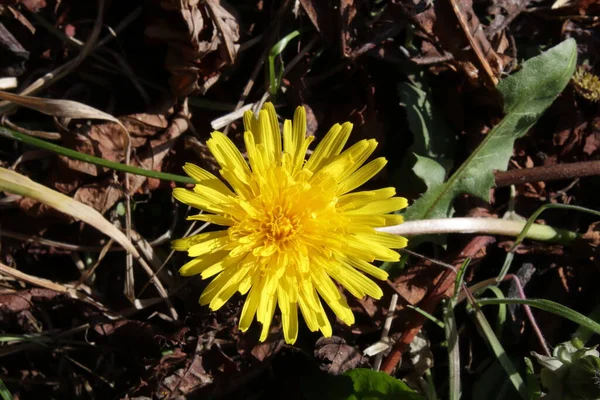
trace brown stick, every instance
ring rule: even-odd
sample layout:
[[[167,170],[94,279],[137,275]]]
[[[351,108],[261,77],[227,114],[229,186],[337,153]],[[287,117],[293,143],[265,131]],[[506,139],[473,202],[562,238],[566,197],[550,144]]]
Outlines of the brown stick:
[[[566,163],[543,167],[538,167],[523,169],[517,169],[506,171],[495,171],[495,183],[496,187],[502,187],[517,184],[521,184],[531,182],[554,180],[560,180],[588,176],[600,175],[600,161],[583,161],[585,162]]]

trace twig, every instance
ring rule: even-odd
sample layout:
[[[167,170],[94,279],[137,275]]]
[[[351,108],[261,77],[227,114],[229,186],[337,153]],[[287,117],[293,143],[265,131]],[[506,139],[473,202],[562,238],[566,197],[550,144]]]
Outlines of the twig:
[[[474,38],[469,26],[457,0],[450,0],[451,6],[456,16],[464,34],[471,48],[475,53],[476,57],[484,72],[484,80],[491,90],[498,84],[498,79],[494,74],[489,63],[484,55],[480,45]],[[476,29],[482,29],[480,23]]]
[[[388,337],[391,326],[394,316],[396,308],[398,298],[398,294],[394,293],[390,301],[390,304],[388,308],[388,314],[385,321],[382,332],[381,337],[381,341],[385,341]],[[383,357],[383,353],[378,353],[375,358],[373,368],[375,371],[379,371],[382,363]]]
[[[568,179],[580,177],[600,175],[600,161],[583,161],[572,163],[564,163],[551,166],[545,166],[521,169],[515,169],[507,171],[495,171],[495,183],[496,187],[500,187],[531,182]]]

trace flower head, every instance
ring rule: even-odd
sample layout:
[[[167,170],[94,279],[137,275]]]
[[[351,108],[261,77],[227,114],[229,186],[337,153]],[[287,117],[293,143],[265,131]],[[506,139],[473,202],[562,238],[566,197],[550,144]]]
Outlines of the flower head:
[[[363,165],[377,146],[376,140],[362,140],[342,152],[351,132],[352,124],[334,125],[305,162],[305,154],[314,137],[306,137],[306,117],[303,107],[297,107],[293,121],[285,120],[282,134],[273,104],[267,103],[256,118],[250,111],[244,115],[245,139],[248,163],[229,138],[219,132],[213,132],[207,144],[220,167],[220,174],[228,185],[210,173],[192,164],[185,164],[184,171],[197,181],[193,191],[177,187],[173,193],[175,199],[205,212],[188,218],[226,226],[226,229],[204,233],[173,241],[173,249],[187,251],[192,260],[181,267],[180,274],[186,276],[200,274],[203,279],[215,277],[200,296],[200,303],[216,311],[237,292],[247,296],[241,313],[239,330],[246,331],[255,317],[262,325],[261,341],[266,339],[276,307],[280,310],[284,336],[287,343],[294,343],[298,333],[298,309],[311,331],[319,330],[327,337],[333,332],[321,300],[325,302],[338,318],[350,326],[354,321],[353,314],[335,281],[359,299],[366,295],[376,298],[382,297],[382,289],[362,273],[385,281],[387,273],[371,264],[374,260],[399,261],[399,253],[390,249],[406,247],[406,238],[378,232],[374,228],[402,223],[402,216],[390,213],[407,207],[406,199],[395,196],[395,188],[350,193],[376,175],[386,164],[385,158],[378,158]]]

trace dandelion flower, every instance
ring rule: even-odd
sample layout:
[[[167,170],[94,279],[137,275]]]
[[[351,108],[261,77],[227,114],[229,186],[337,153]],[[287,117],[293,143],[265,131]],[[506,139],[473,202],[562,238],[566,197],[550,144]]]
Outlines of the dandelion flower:
[[[359,299],[366,295],[379,299],[382,295],[382,289],[363,273],[385,281],[387,273],[373,265],[372,261],[399,261],[399,255],[394,249],[406,247],[406,238],[376,231],[374,228],[402,223],[402,216],[390,213],[407,207],[407,199],[395,197],[395,188],[388,188],[350,193],[376,175],[386,164],[385,158],[377,158],[363,165],[377,146],[376,140],[362,140],[342,152],[353,126],[348,122],[334,125],[305,162],[305,154],[314,137],[306,137],[306,117],[304,108],[298,106],[293,121],[286,120],[281,131],[274,107],[268,102],[256,117],[249,111],[244,116],[244,138],[248,162],[227,136],[214,131],[206,144],[220,166],[220,174],[227,184],[215,176],[193,164],[186,164],[183,170],[197,182],[193,190],[175,188],[173,194],[176,199],[203,212],[187,219],[209,222],[226,228],[175,240],[172,244],[173,249],[187,252],[193,259],[181,267],[180,274],[186,276],[200,274],[203,279],[214,277],[200,296],[200,303],[218,311],[237,291],[246,296],[239,322],[239,329],[246,332],[254,318],[262,324],[261,341],[266,339],[276,308],[280,309],[284,338],[291,345],[297,340],[299,322],[298,309],[311,332],[320,330],[324,336],[331,336],[332,330],[322,299],[340,320],[349,325],[354,324],[354,315],[335,282]]]

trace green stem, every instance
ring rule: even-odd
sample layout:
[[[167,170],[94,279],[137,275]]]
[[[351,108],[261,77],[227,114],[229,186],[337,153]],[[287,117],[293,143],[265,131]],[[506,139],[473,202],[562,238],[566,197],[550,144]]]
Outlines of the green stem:
[[[97,157],[85,154],[36,138],[0,126],[0,135],[23,143],[50,151],[70,158],[89,163],[120,171],[133,174],[164,180],[191,184],[196,183],[192,178],[185,176],[149,170],[120,163],[107,160]]]

